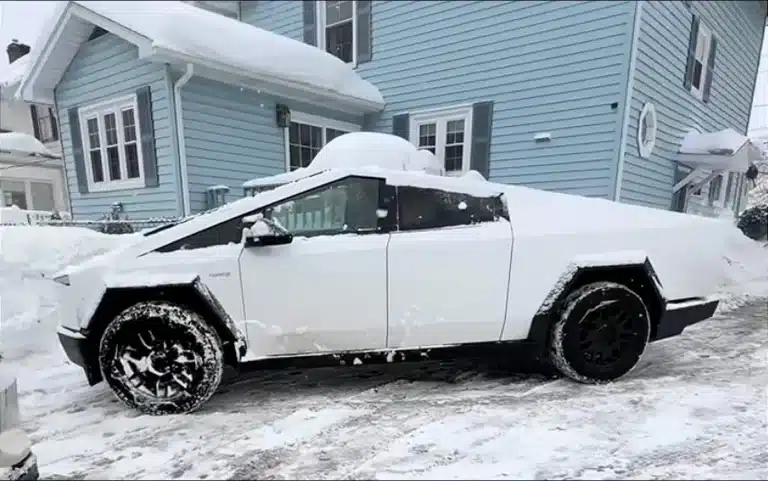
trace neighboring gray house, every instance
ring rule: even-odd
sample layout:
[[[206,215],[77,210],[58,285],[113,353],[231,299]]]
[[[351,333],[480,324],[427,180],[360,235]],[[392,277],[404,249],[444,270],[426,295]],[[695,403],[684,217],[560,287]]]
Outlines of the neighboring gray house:
[[[206,188],[224,183],[238,197],[243,181],[308,165],[322,145],[341,133],[359,130],[392,132],[436,153],[450,175],[475,168],[493,180],[656,207],[731,212],[737,208],[744,184],[742,173],[752,154],[746,133],[767,11],[766,1],[556,1],[283,1],[163,2],[66,2],[49,25],[21,90],[25,100],[56,101],[75,217],[100,217],[113,201],[121,201],[130,217],[191,214],[206,209]],[[681,145],[699,146],[715,132],[732,130],[729,145],[681,152]]]

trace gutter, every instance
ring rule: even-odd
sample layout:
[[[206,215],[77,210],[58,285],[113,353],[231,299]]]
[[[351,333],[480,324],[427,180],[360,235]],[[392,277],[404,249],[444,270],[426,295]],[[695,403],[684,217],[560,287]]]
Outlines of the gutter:
[[[175,84],[173,88],[176,131],[178,147],[178,151],[179,173],[181,181],[181,189],[180,193],[181,197],[182,213],[184,217],[189,216],[191,211],[189,195],[189,187],[187,169],[187,161],[185,141],[183,117],[181,93],[181,88],[191,79],[194,74],[194,65],[189,62],[186,66],[186,72]]]
[[[386,102],[373,102],[365,99],[344,95],[334,92],[330,92],[322,88],[295,81],[288,80],[273,76],[252,74],[244,75],[242,71],[213,60],[203,59],[171,50],[163,47],[153,46],[152,51],[152,56],[159,60],[171,63],[181,61],[188,64],[192,63],[202,67],[242,78],[253,80],[260,83],[268,83],[277,84],[305,92],[318,98],[314,103],[324,107],[323,101],[332,101],[355,110],[347,110],[347,112],[357,114],[379,112],[385,107]]]
[[[632,104],[631,104],[634,88],[635,72],[643,6],[645,2],[640,0],[635,5],[633,34],[628,72],[628,80],[625,100],[624,101],[624,115],[621,133],[620,147],[617,162],[618,163],[615,181],[613,200],[620,203],[621,190],[623,179],[623,175],[630,116]]]

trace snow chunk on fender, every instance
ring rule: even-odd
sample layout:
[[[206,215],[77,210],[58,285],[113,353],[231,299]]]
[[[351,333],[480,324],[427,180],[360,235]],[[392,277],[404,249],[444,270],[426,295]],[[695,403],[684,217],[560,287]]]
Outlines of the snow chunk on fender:
[[[124,288],[147,287],[154,287],[168,285],[190,285],[194,283],[199,279],[199,275],[192,273],[157,273],[153,274],[137,273],[129,274],[117,274],[105,276],[104,283],[107,288]]]

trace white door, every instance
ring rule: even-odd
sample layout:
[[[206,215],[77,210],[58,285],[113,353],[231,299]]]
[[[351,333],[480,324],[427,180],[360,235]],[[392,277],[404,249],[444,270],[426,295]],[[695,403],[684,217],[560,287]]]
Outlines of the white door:
[[[316,353],[341,350],[381,349],[385,347],[387,330],[386,251],[390,234],[376,232],[381,221],[378,217],[380,179],[349,177],[275,205],[265,211],[265,216],[278,221],[295,236],[292,243],[284,245],[247,247],[243,249],[240,263],[249,349],[256,357]]]
[[[474,342],[496,341],[500,338],[505,318],[512,248],[512,231],[509,222],[502,216],[504,208],[499,198],[477,198],[466,195],[413,187],[399,187],[398,192],[399,216],[399,230],[391,235],[388,252],[389,325],[388,348],[413,347]]]

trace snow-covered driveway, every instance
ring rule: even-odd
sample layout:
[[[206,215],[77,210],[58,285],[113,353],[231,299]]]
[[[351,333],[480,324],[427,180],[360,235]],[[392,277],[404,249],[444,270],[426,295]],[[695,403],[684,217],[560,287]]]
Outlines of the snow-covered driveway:
[[[88,388],[79,369],[70,365],[25,370],[20,378],[21,401],[40,464],[42,477],[104,478],[256,478],[263,479],[468,478],[697,478],[764,479],[768,477],[766,415],[768,305],[764,301],[751,303],[726,316],[719,317],[689,329],[682,337],[653,346],[641,366],[624,381],[605,387],[581,386],[568,381],[519,376],[503,377],[484,367],[461,365],[396,365],[252,374],[233,380],[196,415],[169,417],[138,416],[118,403],[104,385]]]
[[[683,335],[651,346],[640,367],[623,380],[609,386],[588,386],[531,376],[510,376],[489,367],[470,363],[372,366],[318,370],[253,373],[229,380],[202,410],[192,415],[164,417],[139,416],[119,403],[103,384],[89,388],[80,369],[67,363],[55,339],[54,283],[40,279],[34,258],[6,257],[0,277],[3,308],[3,363],[18,374],[25,427],[30,433],[43,478],[113,479],[244,478],[258,479],[379,478],[485,479],[492,478],[678,478],[767,479],[768,300],[754,296],[745,304],[689,329]],[[61,251],[76,250],[80,239],[62,243]],[[34,313],[23,309],[36,300]]]

